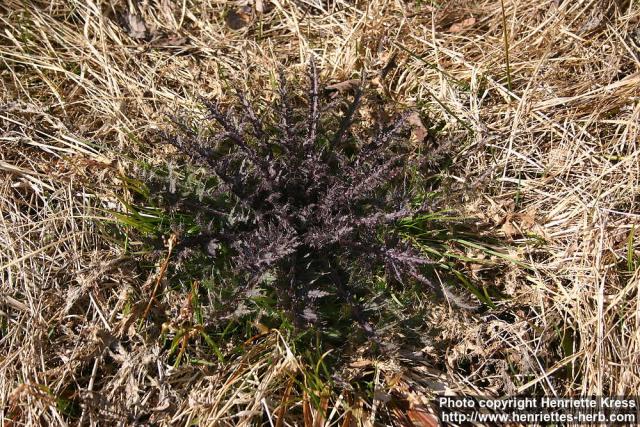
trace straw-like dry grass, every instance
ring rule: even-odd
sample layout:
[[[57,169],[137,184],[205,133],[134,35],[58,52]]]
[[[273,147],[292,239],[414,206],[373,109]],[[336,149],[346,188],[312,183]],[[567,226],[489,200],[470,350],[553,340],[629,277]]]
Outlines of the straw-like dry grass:
[[[0,362],[0,421],[3,425],[144,424],[251,425],[262,422],[277,425],[373,425],[375,420],[429,426],[428,399],[437,391],[504,396],[509,393],[638,395],[640,388],[640,178],[640,4],[636,1],[504,0],[504,16],[500,1],[249,1],[4,1],[0,5]],[[157,139],[157,130],[170,126],[164,114],[195,105],[198,96],[228,98],[230,85],[240,84],[256,95],[269,97],[277,66],[284,65],[292,76],[301,76],[312,52],[326,80],[341,83],[363,69],[383,98],[399,107],[412,106],[444,126],[439,136],[458,143],[455,179],[469,184],[476,196],[467,198],[467,212],[490,224],[514,243],[511,255],[531,267],[512,265],[496,278],[470,263],[475,279],[511,297],[486,314],[475,315],[436,305],[424,321],[434,329],[422,350],[398,354],[394,360],[353,360],[341,378],[365,378],[375,389],[375,400],[349,390],[327,394],[314,378],[314,368],[297,355],[278,331],[267,332],[244,344],[245,353],[173,367],[175,357],[141,321],[156,283],[163,283],[162,261],[150,274],[126,255],[138,242],[129,240],[127,251],[114,235],[114,212],[131,196],[121,178],[133,172],[141,161],[164,165],[171,154]],[[164,311],[171,334],[188,297],[166,291],[150,309]],[[199,347],[186,336],[184,345],[198,355]],[[291,378],[308,380],[308,392]]]

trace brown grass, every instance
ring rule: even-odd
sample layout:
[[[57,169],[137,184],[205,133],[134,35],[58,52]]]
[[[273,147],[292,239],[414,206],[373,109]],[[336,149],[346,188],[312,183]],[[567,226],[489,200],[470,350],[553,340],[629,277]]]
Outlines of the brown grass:
[[[59,1],[47,2],[7,0],[0,5],[0,213],[0,419],[3,425],[42,425],[153,422],[161,424],[250,425],[262,421],[278,424],[372,425],[375,419],[415,423],[434,391],[494,395],[536,392],[564,396],[580,394],[638,394],[640,389],[640,246],[637,234],[640,227],[640,5],[633,1],[504,1],[504,19],[500,1],[411,2],[378,0],[367,2],[276,1],[250,2],[245,26],[233,31],[225,19],[229,10],[240,10],[240,3],[207,1],[153,2]],[[171,366],[167,351],[135,322],[146,308],[160,271],[146,276],[104,230],[112,219],[107,212],[129,196],[119,177],[134,170],[138,161],[165,162],[169,155],[154,131],[168,127],[165,113],[195,106],[197,96],[229,97],[229,85],[241,84],[260,96],[270,97],[277,65],[299,77],[313,51],[327,81],[340,83],[363,69],[383,97],[400,106],[416,106],[434,121],[444,120],[443,137],[460,142],[456,179],[477,186],[476,196],[468,199],[467,211],[490,223],[516,244],[511,255],[531,265],[530,270],[513,266],[490,283],[511,297],[500,309],[479,317],[434,306],[432,343],[420,351],[381,361],[354,360],[345,377],[371,376],[381,399],[367,400],[347,392],[322,398],[318,409],[290,378],[312,378],[312,373],[276,330],[247,343],[247,352],[220,364]],[[178,315],[186,297],[165,292],[160,298],[169,317]],[[128,13],[139,17],[127,21],[147,38],[138,40],[126,23]],[[384,405],[385,397],[394,395],[403,405]],[[509,47],[509,86],[505,59],[505,39]],[[263,14],[254,10],[258,2],[268,8]],[[488,280],[477,270],[477,280]]]

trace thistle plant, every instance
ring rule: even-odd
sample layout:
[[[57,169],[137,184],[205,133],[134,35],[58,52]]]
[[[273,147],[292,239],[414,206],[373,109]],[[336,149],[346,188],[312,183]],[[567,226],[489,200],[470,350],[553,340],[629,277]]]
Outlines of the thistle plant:
[[[287,313],[298,327],[332,322],[334,315],[348,317],[370,335],[375,332],[364,302],[373,297],[372,283],[383,281],[386,286],[418,286],[435,295],[443,292],[425,273],[425,266],[435,263],[404,239],[396,226],[399,220],[438,210],[436,202],[428,196],[424,177],[437,173],[438,161],[419,152],[411,141],[407,112],[390,121],[364,125],[359,112],[365,93],[360,87],[349,102],[341,104],[334,99],[324,103],[315,64],[309,66],[310,85],[306,105],[295,102],[287,83],[281,74],[278,101],[261,112],[240,92],[236,106],[225,108],[217,101],[203,100],[206,110],[205,120],[195,123],[185,119],[175,119],[182,132],[170,138],[171,143],[216,182],[215,199],[221,203],[190,203],[189,208],[198,218],[199,232],[182,235],[178,248],[191,253],[195,249],[222,264],[233,278],[240,294],[255,295],[267,283],[274,290],[277,307]]]

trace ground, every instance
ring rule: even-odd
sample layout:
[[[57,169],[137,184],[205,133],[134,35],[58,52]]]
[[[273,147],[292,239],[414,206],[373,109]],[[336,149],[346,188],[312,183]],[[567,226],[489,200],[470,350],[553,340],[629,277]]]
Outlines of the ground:
[[[455,394],[635,395],[640,387],[639,357],[640,247],[635,231],[640,220],[640,154],[637,136],[640,116],[640,3],[631,1],[348,1],[54,1],[50,2],[5,0],[0,6],[0,212],[0,420],[8,425],[124,423],[251,425],[262,421],[276,425],[368,425],[393,421],[401,425],[430,425],[429,399],[440,390]],[[134,199],[125,177],[139,177],[143,165],[166,165],[175,154],[161,139],[162,131],[172,129],[168,115],[197,108],[200,97],[230,100],[233,86],[269,102],[279,68],[302,88],[312,55],[326,84],[338,84],[362,76],[394,110],[414,109],[455,154],[448,179],[462,184],[459,196],[465,215],[490,228],[504,242],[502,255],[510,260],[491,272],[475,261],[464,265],[474,282],[505,294],[494,309],[478,314],[435,303],[424,320],[432,332],[422,349],[373,360],[353,354],[343,374],[351,379],[366,378],[374,392],[356,393],[348,387],[312,385],[314,369],[279,330],[254,330],[240,352],[231,352],[196,363],[174,363],[177,346],[192,347],[192,329],[178,333],[170,320],[164,325],[175,346],[151,338],[138,319],[151,308],[177,318],[192,301],[176,290],[163,291],[156,308],[148,306],[155,284],[165,280],[165,262],[171,262],[168,246],[145,268],[137,256],[138,240],[123,242],[113,232],[118,216]]]

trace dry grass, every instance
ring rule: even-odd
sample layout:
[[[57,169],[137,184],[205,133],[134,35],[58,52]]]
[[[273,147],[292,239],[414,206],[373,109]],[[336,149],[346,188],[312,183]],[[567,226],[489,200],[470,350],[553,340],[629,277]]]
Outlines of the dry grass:
[[[274,424],[371,425],[374,419],[419,424],[420,409],[434,390],[494,395],[537,392],[564,396],[576,394],[638,394],[640,390],[640,244],[637,235],[640,224],[640,4],[636,1],[504,1],[504,20],[500,1],[411,2],[374,0],[369,2],[263,1],[267,11],[248,16],[248,25],[233,31],[225,20],[227,12],[241,7],[234,2],[131,2],[79,1],[27,2],[7,0],[0,5],[0,212],[0,421],[7,425],[131,423],[251,425],[261,421]],[[246,344],[247,351],[220,364],[171,366],[173,360],[149,328],[137,327],[159,275],[139,270],[104,230],[106,211],[120,206],[116,196],[129,197],[118,176],[132,171],[140,160],[163,164],[169,156],[154,132],[167,127],[165,113],[193,105],[197,96],[229,96],[228,85],[240,84],[267,98],[279,63],[300,75],[312,51],[329,82],[344,81],[363,69],[384,98],[401,106],[416,106],[432,119],[444,121],[443,137],[461,142],[457,179],[476,186],[476,197],[468,199],[467,208],[518,244],[512,255],[531,265],[530,270],[513,267],[491,283],[513,298],[482,317],[434,306],[429,323],[435,326],[431,344],[418,352],[383,361],[354,361],[345,378],[371,378],[381,400],[366,399],[349,391],[319,399],[320,412],[290,378],[314,378],[311,371],[275,330]],[[166,293],[161,298],[166,315],[178,317],[185,296]],[[404,405],[383,404],[388,395]],[[472,265],[479,281],[489,279]],[[505,61],[505,39],[508,45],[509,70]]]

